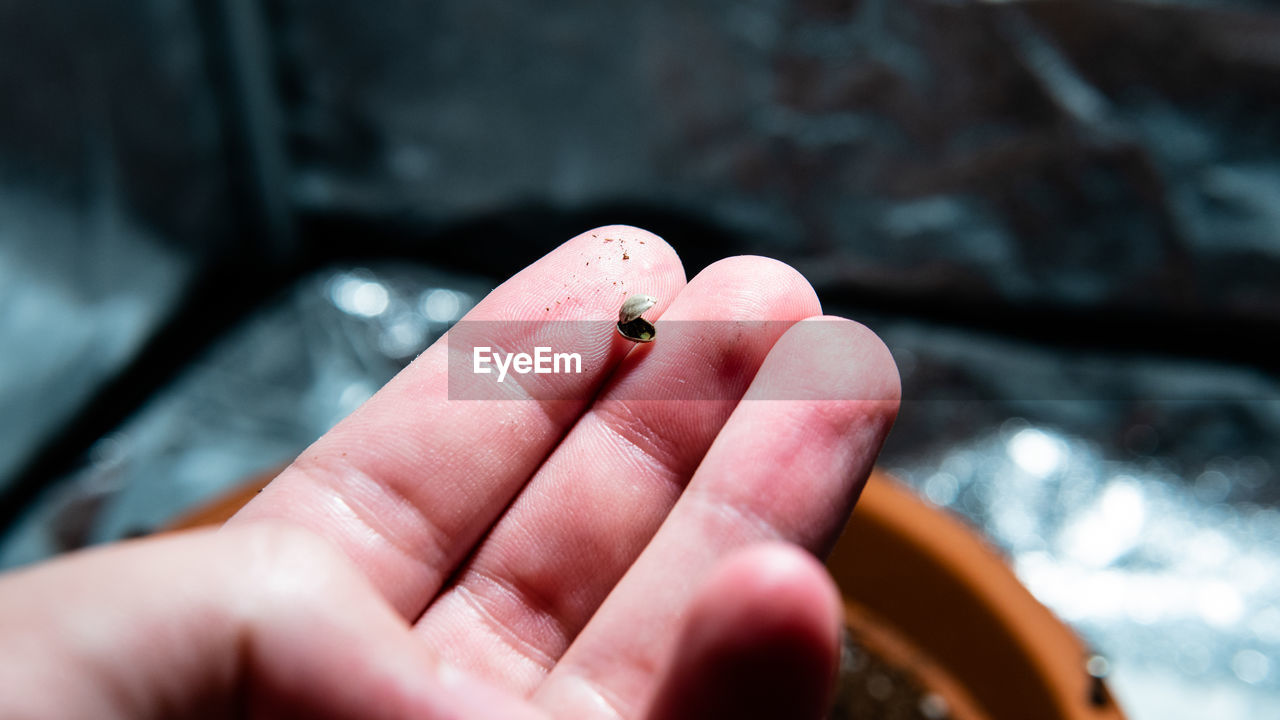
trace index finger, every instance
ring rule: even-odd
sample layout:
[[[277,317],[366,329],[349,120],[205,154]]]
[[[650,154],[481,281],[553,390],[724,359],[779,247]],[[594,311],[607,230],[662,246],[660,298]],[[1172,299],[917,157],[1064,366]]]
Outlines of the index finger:
[[[333,542],[362,568],[395,608],[408,618],[415,618],[583,411],[600,386],[633,345],[614,334],[593,339],[580,373],[553,377],[525,376],[524,383],[555,382],[555,392],[541,397],[532,386],[524,399],[475,402],[449,400],[448,334],[423,353],[363,405],[316,442],[229,522],[234,523],[280,520],[303,526]],[[513,321],[491,324],[496,347],[522,347],[541,321],[581,321],[615,317],[623,299],[634,292],[654,295],[659,303],[645,315],[656,318],[685,284],[684,270],[674,250],[659,237],[632,227],[610,225],[574,237],[503,284],[478,304],[462,321]]]

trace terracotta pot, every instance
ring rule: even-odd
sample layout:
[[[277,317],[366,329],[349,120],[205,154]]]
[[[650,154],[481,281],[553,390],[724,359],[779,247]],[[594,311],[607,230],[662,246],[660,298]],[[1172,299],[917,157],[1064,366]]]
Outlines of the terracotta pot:
[[[847,620],[866,647],[943,699],[953,720],[1123,720],[1123,715],[1103,682],[1086,671],[1089,652],[1078,638],[1022,586],[1002,558],[975,533],[953,516],[926,504],[893,478],[876,471],[871,478],[846,529],[826,564],[845,595]],[[265,487],[275,472],[259,477],[174,522],[173,530],[223,522]]]
[[[916,675],[927,688],[941,695],[955,720],[970,718],[1060,720],[1119,720],[1124,717],[1102,680],[1091,675],[1086,666],[1091,654],[1076,636],[1021,585],[1003,559],[975,533],[950,514],[930,506],[892,478],[878,472],[872,475],[848,526],[826,564],[845,594],[848,622],[876,654]]]

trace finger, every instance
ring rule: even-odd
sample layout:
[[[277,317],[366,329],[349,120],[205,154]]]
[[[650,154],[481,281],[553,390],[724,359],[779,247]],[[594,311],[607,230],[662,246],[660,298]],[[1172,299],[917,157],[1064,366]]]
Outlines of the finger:
[[[464,322],[493,321],[492,346],[528,350],[540,328],[577,326],[583,323],[528,322],[550,320],[598,320],[602,331],[586,339],[581,374],[531,375],[509,385],[512,396],[568,398],[464,403],[449,400],[449,335],[432,346],[354,413],[310,447],[232,521],[231,525],[262,520],[286,520],[325,536],[356,562],[375,585],[405,617],[416,618],[465,554],[495,519],[580,414],[590,398],[632,346],[612,330],[621,301],[632,292],[644,292],[660,299],[649,315],[656,317],[684,284],[683,270],[675,253],[662,239],[634,228],[606,226],[575,237],[497,288],[464,318]],[[553,384],[554,393],[539,394]]]
[[[746,395],[713,444],[682,497],[656,535],[534,695],[541,706],[561,711],[570,706],[583,717],[638,717],[663,659],[671,654],[677,629],[692,600],[692,585],[736,549],[763,540],[784,540],[824,554],[847,518],[896,413],[901,387],[889,352],[874,334],[856,323],[836,318],[816,318],[796,324],[780,339],[766,359]]]
[[[0,717],[114,718],[211,717],[221,716],[403,719],[432,717],[535,718],[540,715],[520,701],[441,667],[360,573],[326,543],[299,529],[261,525],[228,533],[198,532],[123,544],[72,556],[0,579],[0,697]]]
[[[650,720],[699,720],[707,718],[819,720],[826,712],[837,668],[842,609],[839,593],[826,571],[815,559],[789,545],[767,544],[735,553],[695,596],[679,636],[676,656],[668,663],[646,716]]]
[[[739,257],[713,264],[693,279],[662,316],[659,340],[628,358],[599,399],[578,422],[485,539],[457,579],[428,610],[417,626],[423,636],[450,659],[484,678],[517,691],[531,691],[559,657],[658,528],[776,340],[792,323],[820,312],[817,297],[802,276],[781,262],[755,257]],[[701,400],[660,399],[682,387],[698,388]]]

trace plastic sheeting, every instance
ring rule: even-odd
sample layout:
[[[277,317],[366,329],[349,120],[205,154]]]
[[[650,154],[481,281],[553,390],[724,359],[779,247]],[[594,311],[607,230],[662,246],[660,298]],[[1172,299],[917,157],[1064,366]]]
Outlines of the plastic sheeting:
[[[437,338],[487,290],[487,286],[410,267],[385,270],[358,268],[317,275],[302,281],[220,341],[126,423],[94,444],[84,465],[51,486],[0,547],[0,568],[26,563],[89,544],[154,532],[186,509],[258,474],[281,468],[311,442],[365,400],[408,361]]]

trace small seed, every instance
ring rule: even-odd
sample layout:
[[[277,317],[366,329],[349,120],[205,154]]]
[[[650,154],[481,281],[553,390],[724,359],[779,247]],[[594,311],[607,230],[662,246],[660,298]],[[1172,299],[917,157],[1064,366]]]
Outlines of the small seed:
[[[656,328],[640,315],[656,304],[656,299],[651,296],[636,293],[625,300],[619,312],[618,332],[625,338],[633,342],[642,343],[652,342],[656,335]]]
[[[656,304],[656,299],[652,296],[641,294],[636,294],[627,298],[624,302],[619,312],[619,323],[624,323],[629,322],[639,317],[646,311]]]

